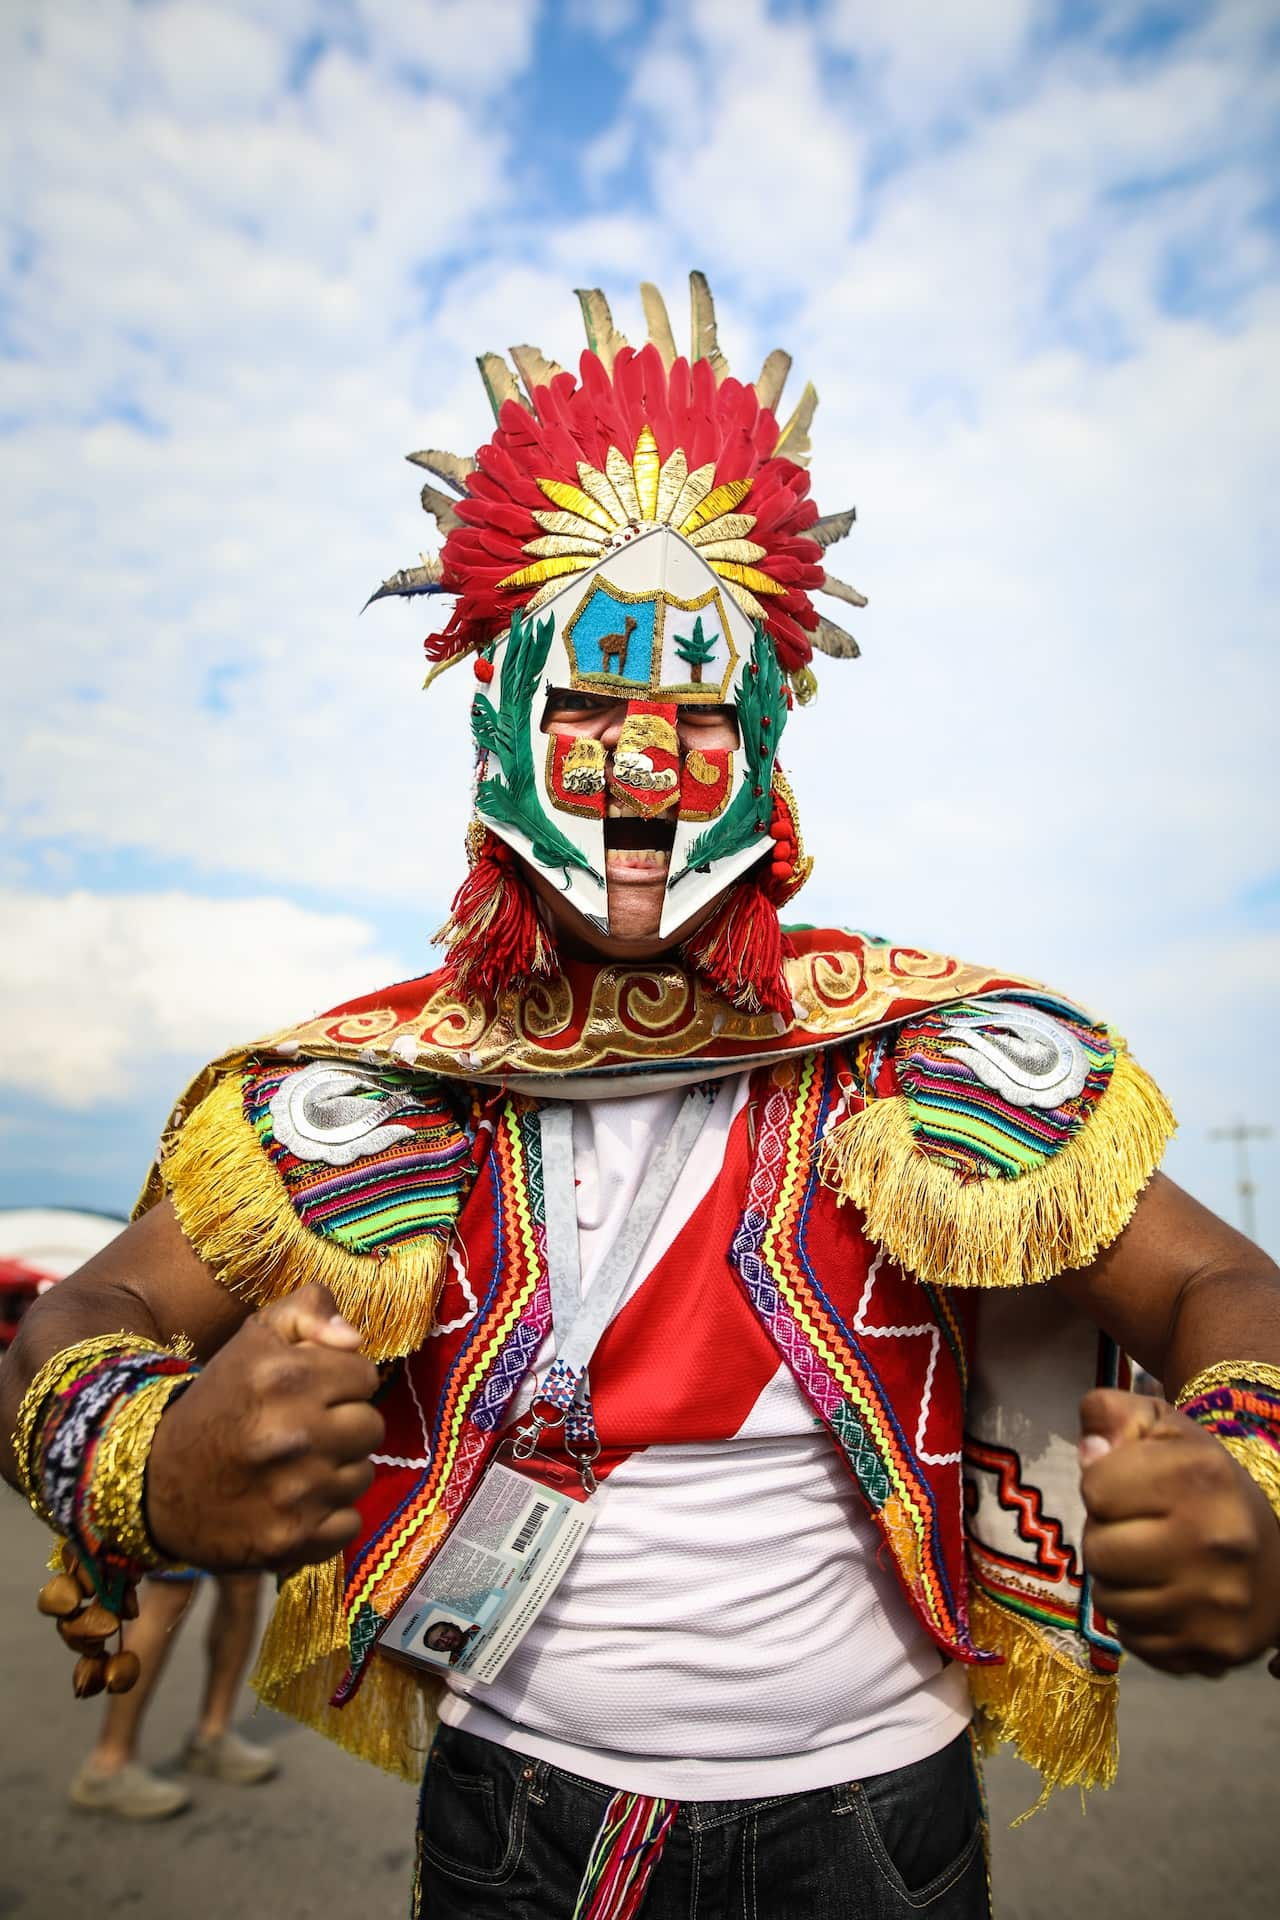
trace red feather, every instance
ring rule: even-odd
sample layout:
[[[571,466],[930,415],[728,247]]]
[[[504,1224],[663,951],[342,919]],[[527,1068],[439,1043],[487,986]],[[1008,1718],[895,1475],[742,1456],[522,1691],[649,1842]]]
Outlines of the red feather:
[[[532,412],[514,401],[503,402],[494,436],[480,450],[457,514],[462,524],[449,532],[442,554],[444,582],[460,598],[447,628],[426,642],[428,656],[437,661],[489,642],[530,595],[527,589],[500,589],[498,582],[528,563],[523,547],[542,533],[532,514],[553,506],[537,482],[546,478],[578,485],[578,462],[603,470],[612,447],[630,461],[642,429],[651,428],[662,461],[681,448],[691,471],[711,464],[717,484],[749,478],[754,484],[738,510],[755,515],[751,539],[766,550],[756,565],[785,591],[759,597],[783,668],[794,672],[813,656],[808,635],[819,619],[808,595],[822,583],[822,549],[803,534],[817,516],[805,470],[775,453],[779,429],[774,413],[761,407],[754,388],[729,377],[717,385],[711,361],[678,359],[668,371],[651,343],[640,350],[620,348],[610,373],[595,353],[583,353],[577,378],[566,370],[534,390]],[[760,933],[759,912],[752,915],[754,933]]]

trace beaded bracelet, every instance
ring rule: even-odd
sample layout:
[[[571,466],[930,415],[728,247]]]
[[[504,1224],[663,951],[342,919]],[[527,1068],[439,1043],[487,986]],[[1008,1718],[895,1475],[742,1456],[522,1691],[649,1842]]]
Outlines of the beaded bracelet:
[[[1205,1368],[1184,1385],[1175,1405],[1216,1437],[1259,1486],[1280,1520],[1280,1368],[1260,1361],[1226,1361]]]
[[[59,1352],[39,1370],[21,1404],[14,1439],[19,1481],[34,1511],[66,1539],[61,1551],[61,1571],[40,1591],[38,1609],[57,1618],[60,1637],[80,1655],[73,1682],[77,1696],[129,1689],[137,1678],[137,1660],[122,1649],[107,1657],[104,1643],[136,1609],[136,1584],[142,1573],[175,1564],[160,1554],[147,1531],[144,1506],[147,1461],[158,1423],[173,1399],[188,1387],[198,1370],[185,1339],[169,1350],[133,1334],[97,1335]]]
[[[60,1350],[40,1367],[22,1399],[12,1439],[20,1487],[36,1515],[50,1525],[55,1524],[43,1504],[34,1469],[34,1456],[44,1420],[56,1396],[73,1384],[97,1360],[139,1354],[154,1355],[162,1350],[153,1341],[125,1332],[97,1335]]]

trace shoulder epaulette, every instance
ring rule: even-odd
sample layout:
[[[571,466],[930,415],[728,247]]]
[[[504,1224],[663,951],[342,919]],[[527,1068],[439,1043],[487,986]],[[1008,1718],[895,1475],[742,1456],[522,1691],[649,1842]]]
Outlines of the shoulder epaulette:
[[[165,1134],[158,1171],[188,1241],[223,1284],[258,1307],[312,1281],[327,1285],[343,1315],[364,1333],[366,1350],[378,1360],[412,1352],[427,1335],[445,1269],[448,1241],[474,1176],[470,1132],[458,1106],[462,1089],[448,1090],[433,1076],[320,1059],[306,1061],[253,1054],[203,1077]]]
[[[1089,1263],[1124,1229],[1175,1125],[1160,1091],[1110,1031],[1060,1001],[1038,996],[965,1001],[915,1017],[861,1042],[855,1052],[856,1110],[823,1143],[822,1172],[828,1184],[863,1211],[871,1240],[918,1278],[931,1284],[994,1286],[1038,1282]]]

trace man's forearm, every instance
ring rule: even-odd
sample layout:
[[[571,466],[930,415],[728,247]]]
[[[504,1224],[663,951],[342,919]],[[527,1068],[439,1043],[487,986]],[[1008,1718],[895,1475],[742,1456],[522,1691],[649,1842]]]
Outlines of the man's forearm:
[[[1116,1241],[1089,1268],[1062,1274],[1054,1285],[1162,1383],[1171,1398],[1201,1369],[1223,1360],[1258,1360],[1280,1366],[1280,1271],[1266,1253],[1159,1174],[1140,1198],[1134,1217]]]
[[[1186,1282],[1177,1296],[1164,1346],[1161,1380],[1170,1399],[1202,1370],[1221,1361],[1258,1361],[1280,1367],[1280,1275],[1268,1265],[1243,1269],[1232,1266],[1201,1272]]]
[[[166,1346],[180,1333],[192,1340],[197,1354],[203,1361],[236,1332],[251,1310],[218,1282],[189,1246],[167,1201],[134,1223],[76,1273],[41,1296],[24,1317],[13,1344],[0,1369],[0,1473],[12,1484],[18,1484],[12,1438],[21,1402],[40,1368],[55,1354],[80,1341],[102,1334],[132,1333]]]

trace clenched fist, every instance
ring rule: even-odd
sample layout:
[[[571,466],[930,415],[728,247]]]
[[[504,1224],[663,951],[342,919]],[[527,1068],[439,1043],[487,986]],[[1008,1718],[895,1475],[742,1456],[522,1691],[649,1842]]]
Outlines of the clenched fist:
[[[337,1315],[329,1291],[313,1284],[251,1316],[165,1413],[157,1429],[148,1465],[146,1502],[147,1524],[158,1549],[172,1559],[217,1571],[265,1568],[283,1572],[327,1558],[356,1536],[360,1524],[354,1503],[373,1480],[369,1455],[384,1437],[383,1417],[369,1404],[379,1382],[376,1367],[358,1351],[359,1333]]]
[[[1111,1618],[1124,1645],[1148,1663],[1171,1672],[1218,1675],[1276,1645],[1280,1635],[1280,1526],[1264,1494],[1214,1436],[1163,1402],[1099,1388],[1081,1402],[1081,1488],[1088,1516],[1084,1537],[1084,1562],[1095,1580],[1097,1605]]]

